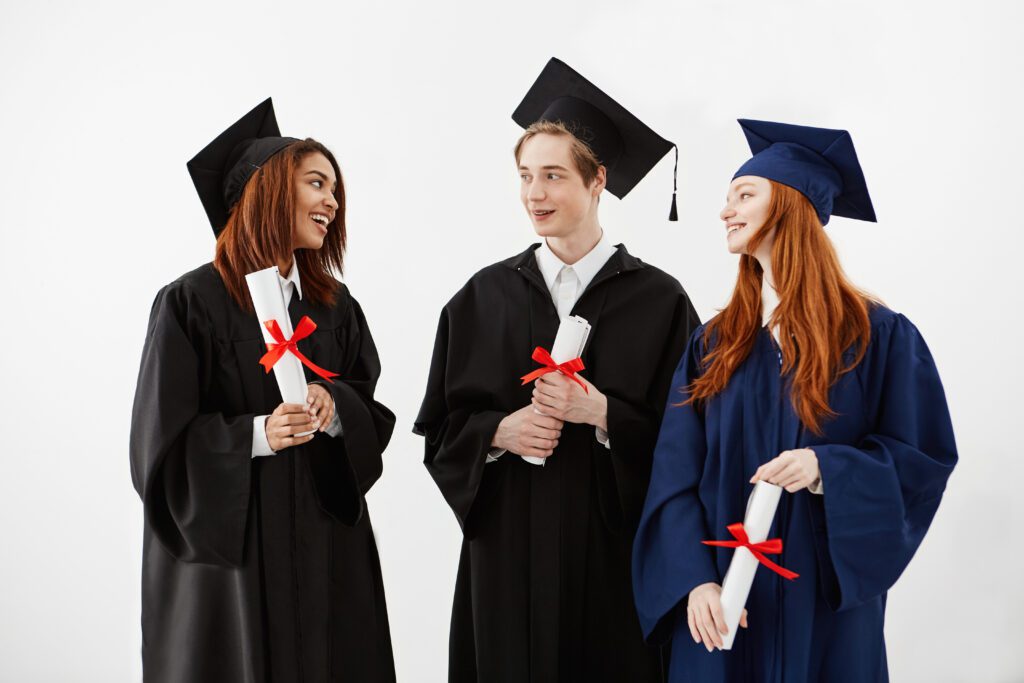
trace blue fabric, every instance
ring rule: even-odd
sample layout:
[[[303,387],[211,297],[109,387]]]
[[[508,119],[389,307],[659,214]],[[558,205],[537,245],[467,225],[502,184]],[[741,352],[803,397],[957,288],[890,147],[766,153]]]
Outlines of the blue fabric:
[[[739,119],[753,156],[734,174],[733,178],[749,175],[770,179],[798,190],[812,203],[822,225],[826,225],[832,215],[874,222],[876,218],[863,174],[851,137],[847,131],[745,119]]]
[[[780,351],[766,329],[760,333],[750,356],[736,371],[725,390],[698,411],[692,406],[676,406],[686,395],[674,390],[662,423],[645,507],[634,545],[633,576],[636,605],[645,636],[652,643],[671,641],[670,682],[882,681],[888,679],[883,631],[886,593],[906,567],[926,533],[958,456],[941,382],[926,343],[909,320],[880,306],[871,311],[872,336],[866,355],[854,371],[842,376],[830,392],[830,405],[840,416],[826,423],[822,437],[803,429],[793,410],[780,369]],[[769,538],[782,537],[785,552],[772,558],[801,576],[789,582],[764,568],[758,569],[747,604],[750,629],[739,629],[732,651],[710,653],[691,639],[684,610],[689,591],[705,582],[721,582],[734,551],[701,545],[701,540],[727,538],[726,525],[742,520],[754,470],[783,451],[799,447],[813,448],[820,463],[824,494],[784,493]],[[702,326],[694,334],[673,379],[673,387],[687,387],[699,374],[704,353]]]

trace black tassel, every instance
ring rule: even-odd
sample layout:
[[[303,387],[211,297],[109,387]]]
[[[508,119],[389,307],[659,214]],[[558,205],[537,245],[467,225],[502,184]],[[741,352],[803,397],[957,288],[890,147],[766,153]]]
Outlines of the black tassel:
[[[673,145],[675,152],[675,161],[673,175],[673,196],[668,221],[678,221],[677,202],[676,203],[677,183],[678,157],[678,146]]]

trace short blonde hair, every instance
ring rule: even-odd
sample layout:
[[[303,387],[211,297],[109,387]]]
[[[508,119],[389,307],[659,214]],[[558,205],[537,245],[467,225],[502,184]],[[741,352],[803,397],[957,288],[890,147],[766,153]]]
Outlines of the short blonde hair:
[[[517,164],[520,160],[523,145],[530,139],[539,134],[545,134],[557,136],[567,136],[571,138],[570,154],[577,171],[581,174],[584,184],[589,186],[592,181],[597,177],[601,163],[589,145],[578,137],[570,128],[560,121],[541,120],[533,123],[525,130],[515,145],[514,154]]]

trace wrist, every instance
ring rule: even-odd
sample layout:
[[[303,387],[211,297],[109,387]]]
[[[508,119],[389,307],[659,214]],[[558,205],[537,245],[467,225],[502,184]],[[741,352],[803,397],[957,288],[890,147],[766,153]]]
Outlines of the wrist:
[[[594,399],[596,403],[594,415],[591,424],[596,427],[607,433],[608,431],[607,415],[608,409],[608,403],[607,398],[604,394],[592,387],[594,394]]]

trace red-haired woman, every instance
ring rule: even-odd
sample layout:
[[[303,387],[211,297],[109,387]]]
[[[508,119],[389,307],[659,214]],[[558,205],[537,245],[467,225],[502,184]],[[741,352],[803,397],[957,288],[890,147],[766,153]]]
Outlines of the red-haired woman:
[[[823,227],[832,214],[874,221],[874,213],[849,135],[841,131],[741,120],[754,155],[733,178],[722,214],[729,250],[740,255],[739,276],[730,302],[718,315],[695,332],[672,382],[683,394],[671,397],[661,428],[649,491],[634,547],[633,580],[638,611],[645,635],[651,642],[671,641],[670,681],[887,681],[883,629],[886,593],[906,567],[929,527],[958,456],[942,386],[928,347],[913,324],[849,284]],[[728,538],[727,525],[743,521],[747,498],[757,480],[785,487],[769,537],[783,539],[783,553],[771,559],[800,576],[791,582],[765,567],[758,568],[732,650],[720,651],[727,629],[718,595],[734,550],[703,545],[704,540]]]
[[[332,154],[319,142],[280,137],[269,99],[228,129],[188,164],[217,238],[215,259],[162,288],[153,304],[133,410],[131,440],[132,476],[145,510],[142,598],[143,660],[145,681],[203,682],[330,681],[393,681],[394,671],[379,559],[363,495],[382,473],[381,456],[393,430],[394,415],[372,397],[381,366],[361,308],[333,273],[341,271],[345,244],[345,198],[340,171]],[[306,405],[283,404],[274,376],[258,365],[266,349],[244,278],[246,273],[278,265],[292,324],[309,315],[318,328],[297,347],[314,362],[341,375],[329,384],[312,375]]]

